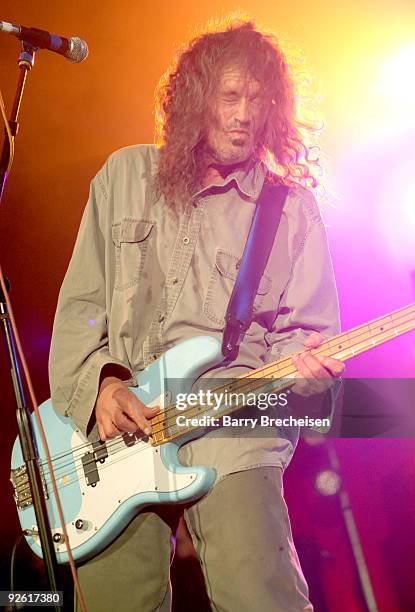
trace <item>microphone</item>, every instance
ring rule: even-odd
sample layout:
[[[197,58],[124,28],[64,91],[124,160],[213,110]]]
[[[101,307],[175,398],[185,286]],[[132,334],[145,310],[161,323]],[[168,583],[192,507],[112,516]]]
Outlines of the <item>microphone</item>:
[[[74,63],[82,62],[88,56],[88,47],[86,42],[78,37],[65,38],[37,28],[28,28],[24,26],[12,24],[4,21],[0,21],[0,30],[15,36],[21,40],[37,48],[50,50],[64,56],[65,58]]]

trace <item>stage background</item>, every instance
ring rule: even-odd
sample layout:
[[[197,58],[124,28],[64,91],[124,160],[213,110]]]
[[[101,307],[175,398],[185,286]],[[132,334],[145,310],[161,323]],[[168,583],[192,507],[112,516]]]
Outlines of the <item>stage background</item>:
[[[352,0],[346,3],[296,1],[287,3],[217,0],[208,3],[147,1],[27,2],[5,0],[0,6],[0,20],[42,28],[65,36],[79,35],[89,43],[90,55],[82,65],[71,65],[55,53],[38,52],[34,69],[29,76],[21,112],[15,159],[0,213],[0,261],[11,282],[14,310],[39,402],[48,398],[47,358],[58,291],[71,254],[91,179],[110,153],[123,146],[153,141],[153,91],[176,49],[201,28],[206,21],[240,7],[296,50],[303,50],[326,125],[322,140],[330,183],[324,212],[338,283],[344,329],[414,301],[413,272],[415,265],[413,242],[415,228],[414,123],[415,13],[412,1]],[[358,527],[379,611],[392,612],[415,610],[415,596],[411,580],[415,574],[414,493],[415,460],[413,439],[333,440]],[[327,446],[313,448],[302,442],[284,480],[294,534],[317,610],[365,610],[337,498],[322,497],[314,489],[314,478],[327,463]],[[12,545],[19,531],[9,483],[9,455],[16,432],[12,394],[4,351],[0,352],[1,446],[0,478],[2,517],[0,527],[1,589],[7,588],[8,564]],[[414,333],[355,359],[348,367],[348,377],[414,377]],[[9,112],[17,80],[18,41],[0,34],[0,85]],[[16,588],[27,589],[33,584],[30,558],[23,543],[18,552]]]

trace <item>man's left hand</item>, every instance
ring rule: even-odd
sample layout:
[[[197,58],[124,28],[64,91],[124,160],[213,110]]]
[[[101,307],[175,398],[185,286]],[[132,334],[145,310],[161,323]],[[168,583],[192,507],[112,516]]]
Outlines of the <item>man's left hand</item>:
[[[298,379],[292,387],[292,391],[303,396],[309,396],[323,393],[333,385],[336,379],[342,375],[345,367],[344,363],[340,360],[311,353],[311,349],[317,348],[324,340],[323,336],[317,332],[313,332],[307,339],[304,344],[304,351],[293,356],[292,360],[299,373],[297,375]]]

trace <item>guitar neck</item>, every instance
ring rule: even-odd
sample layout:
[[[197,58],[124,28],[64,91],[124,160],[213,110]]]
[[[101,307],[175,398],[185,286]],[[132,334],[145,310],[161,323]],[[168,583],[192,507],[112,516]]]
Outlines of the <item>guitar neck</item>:
[[[360,354],[370,350],[395,338],[415,329],[415,304],[411,304],[386,315],[372,320],[335,336],[321,344],[318,348],[311,350],[312,354],[334,358],[344,362]],[[273,363],[259,368],[249,373],[249,376],[255,375],[262,376],[283,377],[295,373],[297,369],[292,365],[291,355]]]
[[[380,317],[339,334],[326,341],[316,348],[311,350],[312,354],[334,358],[344,362],[358,355],[370,350],[410,331],[415,329],[415,304],[410,304],[387,315]],[[293,377],[297,374],[297,369],[292,360],[292,354],[279,360],[262,366],[243,375],[235,380],[229,381],[228,385],[213,389],[212,393],[218,395],[226,390],[230,394],[242,394],[245,398],[248,393],[258,393],[270,380],[277,381],[276,385],[279,390],[286,389],[294,383]],[[170,406],[165,412],[163,416],[157,415],[152,419],[153,439],[155,445],[162,444],[204,428],[199,425],[184,427],[177,427],[174,423],[175,417],[179,414],[174,406]],[[235,403],[235,405],[228,405],[222,410],[213,413],[212,406],[201,405],[195,406],[189,406],[181,413],[187,417],[199,417],[206,415],[223,416],[234,412],[242,407],[243,403]]]

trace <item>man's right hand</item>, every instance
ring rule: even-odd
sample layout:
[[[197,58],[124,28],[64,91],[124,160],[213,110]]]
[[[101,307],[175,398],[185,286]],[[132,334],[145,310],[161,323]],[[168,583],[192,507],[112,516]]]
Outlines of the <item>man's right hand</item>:
[[[125,432],[133,433],[139,429],[147,435],[151,435],[151,425],[148,419],[150,419],[160,411],[160,407],[156,406],[151,408],[146,407],[126,385],[119,379],[115,377],[107,377],[102,381],[96,403],[95,408],[95,413],[100,439],[103,441],[113,438]]]

